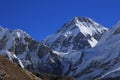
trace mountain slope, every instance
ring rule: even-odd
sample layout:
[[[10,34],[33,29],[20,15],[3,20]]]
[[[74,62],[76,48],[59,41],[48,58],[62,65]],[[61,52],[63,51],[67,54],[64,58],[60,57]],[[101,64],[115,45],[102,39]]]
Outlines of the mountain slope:
[[[120,22],[118,23],[114,26],[114,27],[104,34],[102,38],[101,37],[100,41],[96,47],[88,49],[83,49],[85,50],[75,52],[71,54],[72,56],[73,57],[70,57],[70,55],[63,56],[69,59],[72,63],[70,67],[67,68],[69,68],[68,72],[70,72],[66,75],[73,76],[78,80],[86,80],[84,79],[88,80],[99,79],[103,80],[106,79],[104,80],[115,79],[119,79],[120,74],[119,76],[120,69],[119,65],[120,65],[120,35],[119,28],[120,30]],[[77,55],[75,56],[72,55]]]
[[[55,33],[49,36],[45,39],[43,41],[44,44],[50,47],[54,50],[60,52],[67,53],[72,51],[73,50],[78,50],[86,48],[94,47],[97,43],[101,36],[106,30],[107,32],[107,28],[106,28],[90,19],[91,18],[83,17],[74,17],[72,20],[64,24],[62,28],[60,29]]]
[[[17,67],[19,66],[13,63],[9,60],[4,58],[1,56],[0,57],[0,80],[43,80],[36,77],[36,76],[29,72],[20,68],[21,67]]]

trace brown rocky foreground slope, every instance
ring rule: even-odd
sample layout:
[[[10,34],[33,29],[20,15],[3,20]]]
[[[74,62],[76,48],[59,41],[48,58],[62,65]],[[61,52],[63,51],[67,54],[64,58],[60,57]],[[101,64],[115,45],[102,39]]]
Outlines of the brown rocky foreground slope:
[[[19,66],[13,63],[13,62],[9,60],[4,58],[5,57],[0,56],[0,80],[42,80],[38,78],[31,73],[27,71],[22,69],[23,68],[17,67]]]

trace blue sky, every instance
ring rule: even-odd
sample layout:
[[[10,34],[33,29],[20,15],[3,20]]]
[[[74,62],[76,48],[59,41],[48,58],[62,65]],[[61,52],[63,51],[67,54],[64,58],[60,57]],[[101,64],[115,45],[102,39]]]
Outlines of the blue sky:
[[[75,16],[86,16],[91,18],[97,22],[107,27],[110,27],[114,25],[120,18],[120,0],[0,0],[0,25],[7,28],[12,29],[16,29],[18,28],[23,30],[30,34],[33,38],[39,41],[40,40],[53,33],[58,29],[66,22],[73,18]]]

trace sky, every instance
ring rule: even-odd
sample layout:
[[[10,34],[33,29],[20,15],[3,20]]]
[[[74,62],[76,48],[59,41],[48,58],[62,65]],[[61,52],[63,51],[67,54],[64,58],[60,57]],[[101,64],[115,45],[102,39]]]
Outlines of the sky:
[[[39,41],[43,39],[47,36],[55,32],[62,27],[62,25],[72,19],[73,17],[78,16],[85,16],[90,18],[106,27],[111,27],[120,20],[120,0],[0,0],[0,25],[3,27],[8,28],[12,30],[17,29],[21,29],[25,31],[32,36],[35,40]]]

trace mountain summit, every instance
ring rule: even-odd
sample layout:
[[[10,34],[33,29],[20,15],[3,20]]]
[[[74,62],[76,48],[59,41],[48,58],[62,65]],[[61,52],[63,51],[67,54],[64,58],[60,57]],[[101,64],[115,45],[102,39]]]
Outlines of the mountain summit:
[[[58,30],[58,31],[44,39],[43,42],[46,45],[52,48],[53,50],[64,53],[69,53],[69,52],[86,48],[90,48],[95,46],[103,33],[108,30],[108,29],[92,20],[92,19],[85,17],[74,17],[73,19],[63,25],[61,29]]]

